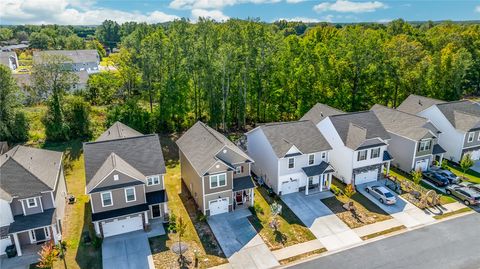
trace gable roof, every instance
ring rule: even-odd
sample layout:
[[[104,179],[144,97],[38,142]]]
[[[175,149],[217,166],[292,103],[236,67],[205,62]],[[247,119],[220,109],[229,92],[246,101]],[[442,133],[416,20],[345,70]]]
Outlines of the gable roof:
[[[390,139],[389,135],[373,111],[364,111],[362,112],[356,112],[334,115],[329,117],[337,132],[346,146],[354,150],[358,149],[361,146],[365,146],[367,140],[377,139],[378,141],[382,143],[378,138],[382,140]]]
[[[118,121],[114,123],[114,124],[98,137],[96,141],[103,141],[112,140],[131,137],[142,136],[143,134],[124,124]]]
[[[80,63],[99,62],[100,60],[97,50],[48,50],[44,51],[33,51],[33,61],[36,63],[41,63],[43,60],[41,55],[61,55],[67,57],[71,59],[72,63]]]
[[[317,124],[326,117],[339,114],[342,114],[346,113],[342,111],[329,106],[321,103],[317,103],[299,120],[309,120],[313,122],[315,124]]]
[[[161,146],[159,138],[157,134],[150,134],[141,136],[131,137],[112,140],[89,142],[83,144],[84,154],[86,179],[87,185],[91,182],[95,175],[100,169],[107,159],[114,153],[120,158],[145,176],[161,174],[165,174],[166,170]]]
[[[229,166],[233,163],[252,162],[252,159],[226,137],[202,122],[198,121],[177,140],[176,143],[181,151],[188,159],[190,163],[200,176],[205,175],[209,169],[215,162],[220,161]]]
[[[457,101],[439,104],[438,103],[437,107],[443,114],[452,125],[457,129],[466,132],[475,130],[480,129],[480,106],[478,103],[467,100]]]
[[[0,157],[0,175],[1,173],[0,187],[2,190],[1,195],[7,197],[17,197],[22,198],[31,197],[45,191],[50,191],[54,190],[61,167],[63,153],[59,152],[22,146],[16,146]]]
[[[444,101],[427,97],[411,94],[396,108],[399,110],[408,113],[412,114],[416,114],[432,106],[433,105],[444,103]]]
[[[320,132],[313,122],[308,120],[303,120],[301,121],[270,123],[258,127],[262,130],[278,158],[283,158],[292,147],[295,147],[304,154],[319,152],[333,149],[328,142]]]
[[[425,118],[421,117],[397,110],[380,105],[376,104],[371,109],[375,114],[387,131],[416,141],[420,140],[428,134],[432,133],[435,137],[438,132],[434,125]]]

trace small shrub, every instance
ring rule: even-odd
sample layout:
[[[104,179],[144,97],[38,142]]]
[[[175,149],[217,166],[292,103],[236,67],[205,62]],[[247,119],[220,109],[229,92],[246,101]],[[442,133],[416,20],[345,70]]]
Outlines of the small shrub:
[[[102,238],[98,237],[95,235],[92,241],[92,244],[95,249],[100,249],[102,244],[103,240]]]
[[[354,188],[353,184],[349,184],[345,187],[344,194],[344,195],[348,197],[349,198],[350,198],[356,193],[355,186]]]
[[[172,233],[176,233],[177,231],[177,226],[176,222],[177,220],[176,215],[172,213],[169,218],[168,229],[169,232]]]
[[[418,185],[421,181],[423,177],[422,175],[422,171],[420,170],[415,170],[414,172],[413,170],[411,174],[413,182]]]
[[[262,215],[264,214],[264,210],[260,205],[259,203],[255,202],[253,207],[250,208],[252,208],[251,210],[253,214],[262,214]]]
[[[206,222],[208,218],[208,217],[201,212],[199,212],[199,214],[197,216],[197,220],[201,222]]]
[[[331,185],[330,189],[336,196],[341,195],[342,195],[342,191],[335,185]]]

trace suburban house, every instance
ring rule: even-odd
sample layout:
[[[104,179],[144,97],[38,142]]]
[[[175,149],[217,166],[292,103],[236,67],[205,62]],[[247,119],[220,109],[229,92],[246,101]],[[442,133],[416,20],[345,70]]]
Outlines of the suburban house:
[[[313,109],[318,109],[322,115],[313,117],[313,113],[308,112],[309,118],[317,127],[332,147],[329,159],[330,163],[335,169],[334,175],[346,184],[360,184],[377,180],[381,178],[383,170],[388,174],[392,157],[387,151],[388,144],[390,136],[372,111],[355,112],[351,113],[337,112],[338,110],[322,105],[317,104]]]
[[[27,97],[30,96],[30,92],[31,92],[34,85],[33,84],[32,78],[31,74],[27,73],[15,73],[17,74],[12,74],[12,75],[15,80],[17,85],[23,92]],[[70,90],[74,92],[80,90],[84,89],[86,88],[89,77],[89,75],[87,71],[79,71],[77,72],[73,72],[73,74],[77,76],[78,80],[76,82],[72,87]]]
[[[438,144],[438,136],[441,132],[428,119],[418,116],[376,104],[371,109],[375,114],[389,134],[391,138],[389,142],[388,150],[394,158],[392,164],[404,171],[409,172],[412,170],[418,170],[425,171],[429,169],[431,165],[440,165],[443,159],[443,155],[446,151]]]
[[[181,175],[183,182],[204,215],[209,216],[229,212],[241,208],[252,206],[254,201],[254,184],[251,178],[250,171],[253,160],[230,140],[221,134],[200,121],[198,121],[186,132],[176,142],[179,148],[179,154],[181,166]]]
[[[0,224],[0,254],[4,254],[7,246],[14,244],[18,255],[22,255],[22,247],[33,245],[52,240],[57,243],[60,238],[67,194],[66,186],[62,164],[63,153],[59,152],[22,146],[15,146],[0,157],[0,209],[1,213]]]
[[[64,64],[74,72],[86,71],[89,74],[99,72],[100,57],[97,50],[49,50],[47,51],[33,51],[33,62],[38,64],[39,63],[41,64],[44,60],[44,55],[57,56],[64,56],[70,60]]]
[[[13,71],[14,70],[15,70],[19,67],[17,55],[14,51],[11,51],[7,52],[0,52],[0,64],[6,66]]]
[[[402,111],[412,111],[418,115],[429,119],[441,132],[438,137],[440,145],[446,150],[444,157],[458,163],[465,154],[469,153],[473,160],[480,160],[480,105],[475,102],[467,100],[447,102],[419,96],[411,95],[397,108]]]
[[[94,142],[88,142],[83,145],[85,162],[86,184],[86,194],[89,194],[92,213],[92,220],[97,235],[101,237],[107,237],[138,230],[145,229],[150,225],[150,220],[155,219],[164,220],[168,212],[164,178],[166,171],[160,141],[157,134],[144,135],[129,127],[117,121]]]
[[[329,156],[332,148],[325,138],[311,121],[305,120],[289,122],[271,123],[262,125],[246,133],[247,139],[247,153],[253,158],[255,162],[252,166],[253,172],[258,176],[279,195],[302,191],[306,194],[329,190],[332,178],[333,168],[329,163]]]

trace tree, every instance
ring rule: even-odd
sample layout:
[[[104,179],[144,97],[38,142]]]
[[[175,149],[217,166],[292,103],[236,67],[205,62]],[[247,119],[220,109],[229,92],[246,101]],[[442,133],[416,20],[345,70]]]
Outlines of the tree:
[[[113,72],[100,72],[89,76],[85,93],[85,97],[91,104],[96,105],[107,105],[112,103],[117,95],[121,86],[120,83],[120,79],[117,73]]]
[[[98,40],[94,39],[87,41],[85,45],[87,49],[96,49],[100,57],[102,58],[106,57],[106,52],[103,46]]]
[[[65,49],[70,50],[77,50],[84,49],[85,47],[84,40],[76,35],[74,34],[69,36],[68,36],[65,41]]]
[[[108,111],[107,116],[106,125],[111,126],[114,122],[119,121],[143,133],[149,133],[152,131],[151,118],[151,114],[149,113],[143,108],[139,106],[138,101],[134,99],[130,99],[124,104],[117,105],[113,105]]]
[[[101,25],[97,27],[95,34],[96,38],[102,43],[109,47],[110,49],[111,50],[117,46],[117,44],[120,40],[120,27],[117,22],[116,22],[109,20],[105,20]]]
[[[72,96],[66,100],[65,120],[68,124],[70,133],[69,136],[71,138],[90,138],[92,134],[91,126],[90,121],[90,114],[91,108],[89,104],[83,100],[83,98],[76,96]]]
[[[12,30],[8,28],[3,27],[1,28],[0,29],[0,41],[7,41],[13,38],[13,32]]]
[[[29,37],[28,33],[24,31],[19,31],[15,33],[15,37],[18,41],[22,42],[23,41],[28,41]]]
[[[351,199],[351,198],[356,192],[355,187],[351,184],[349,184],[345,187],[344,194],[347,198]]]
[[[472,159],[470,154],[468,152],[466,155],[465,153],[461,160],[460,165],[463,171],[463,178],[465,178],[465,173],[474,165],[474,161]]]
[[[53,243],[52,242],[48,242],[44,244],[43,244],[41,249],[38,253],[39,257],[39,264],[36,266],[39,268],[49,268],[47,269],[53,268],[53,264],[57,259],[58,252],[54,247]]]
[[[183,254],[182,247],[182,237],[184,237],[186,230],[186,223],[184,222],[182,217],[180,217],[179,216],[178,221],[176,224],[176,231],[178,235],[178,243],[180,250],[180,256],[184,255]]]
[[[49,48],[49,46],[53,41],[51,37],[46,34],[37,32],[33,32],[30,36],[29,43],[30,41],[30,47],[33,48],[42,49],[44,50]]]
[[[422,172],[419,168],[419,170],[415,170],[411,172],[413,182],[418,185],[419,183],[420,185],[420,183],[423,178]]]

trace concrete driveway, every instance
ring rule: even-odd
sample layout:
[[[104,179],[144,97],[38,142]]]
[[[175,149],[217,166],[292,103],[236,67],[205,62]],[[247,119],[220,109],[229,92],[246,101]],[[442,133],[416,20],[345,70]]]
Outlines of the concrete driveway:
[[[135,268],[144,269],[154,268],[147,234],[143,230],[105,238],[102,244],[102,251],[103,269],[131,269]]]
[[[308,196],[300,192],[284,195],[281,198],[287,205],[311,231],[328,250],[333,250],[352,245],[362,242],[358,235],[334,214],[326,205],[321,202],[321,199],[327,198],[333,196],[333,194],[329,192],[325,192],[317,194],[308,195]]]
[[[269,268],[280,265],[267,246],[247,219],[251,214],[248,209],[238,209],[236,211],[208,217],[208,223],[212,230],[224,253],[229,261],[232,268]]]
[[[383,210],[399,221],[400,223],[408,228],[413,227],[424,224],[431,223],[435,221],[432,216],[417,207],[396,194],[395,192],[391,190],[391,193],[395,195],[397,200],[395,205],[387,205],[380,203],[380,201],[374,197],[365,190],[367,186],[384,186],[388,189],[385,185],[385,180],[378,180],[378,181],[361,184],[356,186],[357,191],[374,203]]]

